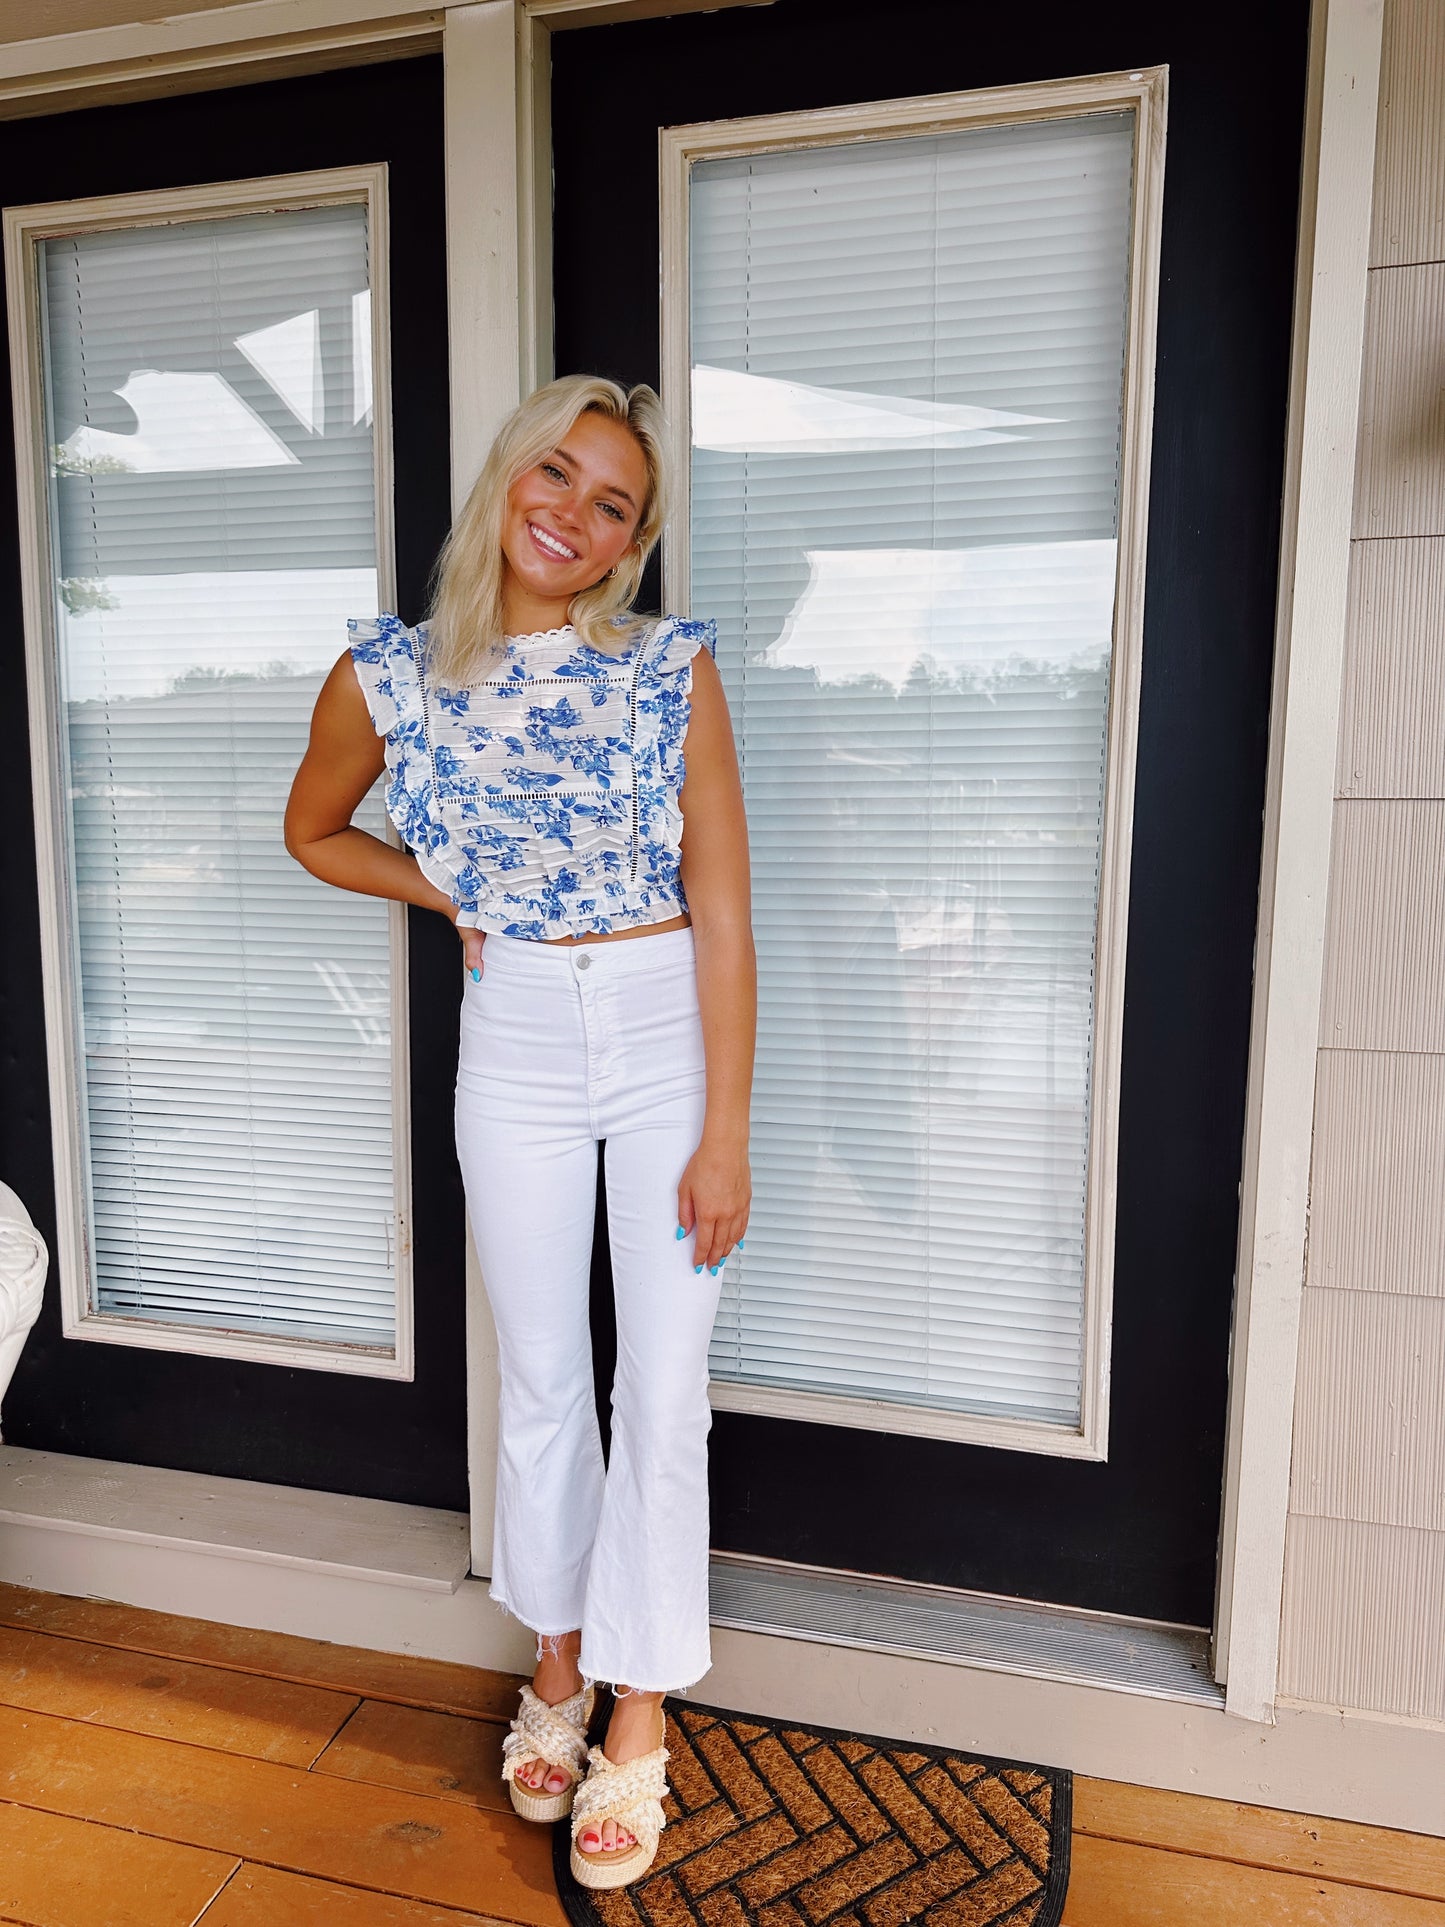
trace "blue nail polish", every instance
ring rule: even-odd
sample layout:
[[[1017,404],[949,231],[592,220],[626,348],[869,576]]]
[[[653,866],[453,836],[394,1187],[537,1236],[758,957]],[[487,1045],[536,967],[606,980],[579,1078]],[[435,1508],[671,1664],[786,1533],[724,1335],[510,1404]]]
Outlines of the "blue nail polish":
[[[675,1236],[678,1241],[682,1239],[686,1236],[685,1227],[678,1225]]]
[[[695,1274],[700,1274],[703,1269],[703,1265],[699,1263],[695,1265]]]
[[[481,979],[481,972],[479,967],[472,967],[471,974],[473,980],[479,982]]]
[[[710,1268],[710,1275],[716,1276],[721,1268],[721,1265],[715,1265]]]
[[[742,1250],[745,1245],[745,1241],[742,1237],[737,1242],[737,1249]]]

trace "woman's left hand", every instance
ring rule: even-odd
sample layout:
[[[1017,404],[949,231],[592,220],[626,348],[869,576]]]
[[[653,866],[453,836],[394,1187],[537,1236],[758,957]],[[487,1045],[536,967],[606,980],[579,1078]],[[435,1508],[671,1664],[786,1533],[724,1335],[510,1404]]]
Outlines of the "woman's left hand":
[[[747,1229],[752,1193],[749,1159],[745,1143],[728,1143],[704,1137],[681,1175],[678,1194],[678,1222],[682,1235],[695,1230],[694,1269],[720,1267]]]

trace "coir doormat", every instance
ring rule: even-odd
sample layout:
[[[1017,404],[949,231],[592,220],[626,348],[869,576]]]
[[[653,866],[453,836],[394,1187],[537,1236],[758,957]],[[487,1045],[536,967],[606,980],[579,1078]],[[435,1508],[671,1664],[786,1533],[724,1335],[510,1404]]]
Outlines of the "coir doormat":
[[[657,1857],[648,1872],[625,1889],[591,1893],[570,1875],[570,1819],[557,1824],[553,1864],[559,1894],[574,1927],[845,1927],[1059,1927],[1068,1882],[1072,1780],[1067,1772],[823,1727],[770,1723],[692,1702],[666,1702],[669,1791]]]

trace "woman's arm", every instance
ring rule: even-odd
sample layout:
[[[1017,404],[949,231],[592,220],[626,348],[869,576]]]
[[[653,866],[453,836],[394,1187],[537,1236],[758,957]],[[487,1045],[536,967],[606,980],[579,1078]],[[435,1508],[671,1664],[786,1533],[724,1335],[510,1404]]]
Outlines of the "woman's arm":
[[[423,876],[412,855],[352,825],[351,817],[385,766],[384,743],[374,730],[349,651],[335,663],[319,695],[313,715],[308,748],[291,787],[284,823],[285,847],[310,874],[343,889],[417,905],[454,919],[456,909],[450,898]],[[483,934],[475,930],[460,930],[468,967],[480,967]]]
[[[756,1036],[756,958],[751,923],[750,868],[743,794],[732,727],[720,673],[705,647],[693,659],[692,707],[685,739],[685,782],[679,798],[684,817],[680,869],[694,933],[698,992],[706,1059],[706,1108],[702,1139],[679,1187],[679,1222],[686,1231],[696,1227],[695,1260],[708,1266],[719,1265],[745,1231],[752,1196],[748,1157],[749,1118]]]

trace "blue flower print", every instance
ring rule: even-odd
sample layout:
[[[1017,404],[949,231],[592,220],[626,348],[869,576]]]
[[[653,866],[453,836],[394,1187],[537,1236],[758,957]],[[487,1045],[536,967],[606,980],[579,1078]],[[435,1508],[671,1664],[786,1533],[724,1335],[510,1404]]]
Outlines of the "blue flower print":
[[[581,720],[580,714],[565,695],[549,708],[544,705],[533,705],[528,712],[531,725],[546,725],[556,729],[568,729],[576,727]]]
[[[701,646],[717,652],[711,623],[673,618],[641,624],[615,653],[584,644],[571,628],[507,640],[501,665],[470,688],[452,690],[433,683],[423,700],[429,633],[385,614],[348,623],[352,656],[374,725],[386,744],[388,812],[428,878],[450,894],[460,922],[532,940],[637,927],[664,920],[687,906],[680,875],[681,789],[694,657]]]

